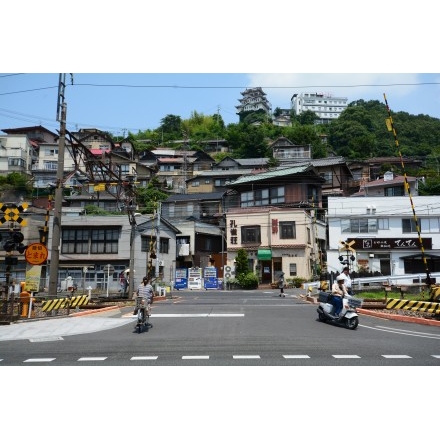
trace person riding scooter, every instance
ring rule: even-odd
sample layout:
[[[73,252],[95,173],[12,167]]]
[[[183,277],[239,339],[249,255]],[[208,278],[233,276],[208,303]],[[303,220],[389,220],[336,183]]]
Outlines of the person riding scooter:
[[[339,275],[336,280],[332,286],[332,294],[333,296],[332,303],[335,307],[334,312],[334,316],[339,317],[339,315],[342,310],[343,304],[342,299],[347,293],[347,291],[344,284],[345,278],[343,275]]]

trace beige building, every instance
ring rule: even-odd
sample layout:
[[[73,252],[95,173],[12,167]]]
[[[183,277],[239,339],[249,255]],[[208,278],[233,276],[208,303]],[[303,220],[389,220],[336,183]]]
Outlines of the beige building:
[[[320,260],[319,243],[325,241],[325,223],[316,221],[312,211],[298,208],[259,207],[261,208],[229,209],[226,215],[226,228],[228,265],[234,268],[234,263],[238,250],[243,248],[247,251],[249,259],[249,269],[257,274],[261,283],[268,283],[276,281],[278,272],[284,272],[286,279],[298,277],[308,280],[312,279],[316,274]]]

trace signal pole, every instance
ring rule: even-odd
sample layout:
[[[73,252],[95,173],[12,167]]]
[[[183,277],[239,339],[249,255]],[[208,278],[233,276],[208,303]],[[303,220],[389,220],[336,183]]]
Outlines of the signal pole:
[[[48,294],[57,295],[60,246],[63,190],[64,164],[65,139],[66,131],[66,121],[67,105],[64,100],[66,74],[59,74],[58,98],[57,111],[57,119],[60,123],[60,135],[58,145],[58,158],[55,193],[54,198],[53,221],[51,254],[49,276],[49,281]]]

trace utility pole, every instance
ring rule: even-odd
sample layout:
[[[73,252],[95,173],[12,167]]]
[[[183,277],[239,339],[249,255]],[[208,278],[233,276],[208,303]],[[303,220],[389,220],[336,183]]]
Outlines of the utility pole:
[[[161,211],[161,201],[158,201],[157,210],[157,214],[156,235],[156,257],[155,274],[156,280],[159,276],[159,261],[160,241],[160,231]]]
[[[66,131],[66,121],[67,105],[65,102],[65,84],[66,74],[59,73],[58,97],[57,112],[57,119],[60,123],[60,135],[58,143],[58,157],[56,181],[54,200],[52,237],[51,256],[50,262],[49,285],[48,291],[49,295],[56,295],[58,283],[58,275],[60,248],[61,225],[63,190],[64,164],[65,139]]]

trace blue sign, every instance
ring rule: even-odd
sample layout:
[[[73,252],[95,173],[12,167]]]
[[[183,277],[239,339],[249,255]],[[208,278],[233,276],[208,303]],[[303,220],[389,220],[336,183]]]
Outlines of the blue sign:
[[[217,270],[215,267],[211,266],[204,268],[204,288],[207,289],[218,289],[218,285]]]
[[[175,269],[175,280],[174,287],[176,290],[183,289],[187,289],[188,287],[188,270],[185,268]]]

